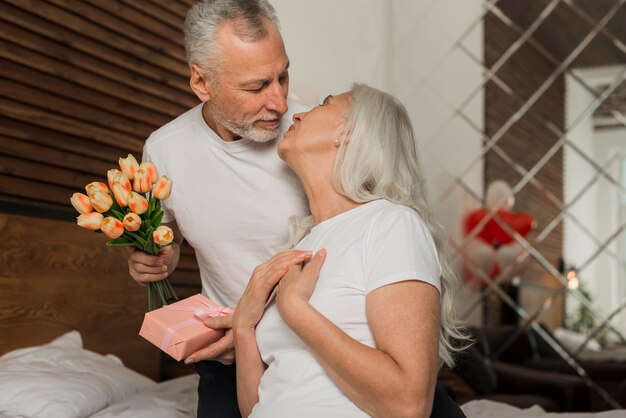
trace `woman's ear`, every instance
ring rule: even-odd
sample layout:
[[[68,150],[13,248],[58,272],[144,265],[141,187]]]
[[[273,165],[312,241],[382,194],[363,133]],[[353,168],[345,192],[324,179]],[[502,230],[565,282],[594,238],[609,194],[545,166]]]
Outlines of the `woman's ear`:
[[[344,133],[340,134],[339,138],[334,140],[333,145],[337,148],[341,145],[343,144],[347,145],[349,143],[350,139],[350,135],[349,133],[347,134]]]
[[[190,69],[191,73],[189,82],[192,90],[196,95],[202,102],[206,102],[210,100],[210,94],[208,86],[209,86],[210,82],[203,71],[202,71],[198,65],[192,64]]]
[[[346,125],[345,125],[341,135],[342,140],[341,143],[345,143],[347,145],[350,141],[351,136],[352,132],[352,129],[349,128],[346,122]]]
[[[340,123],[337,124],[335,134],[335,139],[333,144],[336,148],[345,143],[347,145],[349,141],[351,132],[347,124],[348,120],[347,118],[342,118]]]

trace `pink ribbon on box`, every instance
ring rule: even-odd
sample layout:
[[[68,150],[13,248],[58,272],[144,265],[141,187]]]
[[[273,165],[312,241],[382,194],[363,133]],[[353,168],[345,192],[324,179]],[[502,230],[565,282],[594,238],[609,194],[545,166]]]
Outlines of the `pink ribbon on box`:
[[[172,310],[194,312],[194,318],[190,319],[169,327],[163,338],[160,349],[165,352],[175,332],[203,321],[205,319],[211,317],[225,316],[234,312],[234,309],[229,307],[223,307],[213,306],[201,300],[196,300],[207,307],[206,308],[202,308],[194,306],[175,306],[165,305],[164,308]]]
[[[209,307],[208,309],[196,308],[194,311],[195,316],[202,319],[211,317],[224,316],[228,315],[234,312],[234,309],[229,307]]]

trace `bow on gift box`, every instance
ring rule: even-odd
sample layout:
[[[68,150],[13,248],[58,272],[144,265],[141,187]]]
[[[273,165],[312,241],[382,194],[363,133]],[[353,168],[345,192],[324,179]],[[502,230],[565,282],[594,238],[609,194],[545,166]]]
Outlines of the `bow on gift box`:
[[[172,337],[177,331],[196,324],[203,321],[204,319],[212,317],[225,316],[234,312],[234,309],[229,307],[213,306],[199,299],[195,299],[201,303],[204,307],[167,305],[163,307],[164,309],[178,311],[194,312],[194,317],[185,321],[179,323],[175,325],[168,327],[167,332],[164,334],[162,342],[159,348],[163,351],[166,351],[170,344]]]
[[[209,307],[211,308],[203,309],[197,308],[194,312],[195,316],[202,319],[211,318],[209,317],[225,316],[234,313],[234,309],[229,307]]]
[[[528,266],[528,257],[518,262],[517,259],[524,250],[523,246],[507,231],[508,227],[525,238],[535,227],[536,222],[533,216],[527,213],[513,211],[514,199],[513,193],[507,183],[501,180],[496,180],[489,185],[486,198],[486,207],[475,210],[466,215],[464,221],[465,235],[474,234],[474,237],[463,250],[465,261],[466,272],[465,277],[469,280],[475,280],[477,275],[474,273],[481,270],[492,279],[497,278],[502,270],[508,269],[507,280],[523,273]],[[501,224],[508,225],[506,230]]]
[[[173,306],[169,305],[165,306],[166,309],[173,310],[194,312],[195,317],[201,319],[205,319],[211,317],[223,316],[228,315],[234,312],[234,309],[229,307],[222,307],[212,306],[202,301],[199,302],[206,306],[203,308],[191,306]]]

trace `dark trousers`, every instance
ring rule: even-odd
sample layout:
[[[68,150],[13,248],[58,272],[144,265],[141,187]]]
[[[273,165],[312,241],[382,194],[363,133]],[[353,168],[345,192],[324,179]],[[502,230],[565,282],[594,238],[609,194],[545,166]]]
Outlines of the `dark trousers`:
[[[198,388],[198,403],[197,418],[241,418],[237,402],[236,379],[236,370],[235,365],[224,365],[216,361],[202,361],[194,364],[197,371],[200,377]]]
[[[466,418],[466,415],[462,411],[458,405],[439,384],[436,384],[432,411],[430,417],[433,418]]]
[[[200,378],[198,389],[198,409],[197,418],[241,418],[237,403],[236,384],[236,372],[235,365],[224,365],[216,361],[203,361],[194,364]],[[431,418],[465,418],[466,416],[441,386],[436,385]]]

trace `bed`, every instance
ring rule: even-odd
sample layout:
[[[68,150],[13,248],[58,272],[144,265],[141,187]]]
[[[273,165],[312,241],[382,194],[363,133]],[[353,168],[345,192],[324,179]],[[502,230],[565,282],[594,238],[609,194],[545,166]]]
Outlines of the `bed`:
[[[195,418],[197,375],[190,374],[158,382],[164,375],[159,350],[137,335],[147,305],[146,292],[128,278],[125,249],[104,248],[104,239],[77,227],[70,222],[0,214],[0,234],[4,239],[0,262],[0,418],[12,417],[29,418],[114,418]],[[626,411],[579,414],[547,414],[537,407],[522,410],[500,403],[482,400],[468,402],[462,407],[469,418],[507,417],[604,418],[626,417]],[[182,295],[196,293],[197,289],[182,290]]]
[[[48,418],[95,417],[191,417],[195,416],[197,376],[191,374],[160,382],[161,378],[194,372],[190,366],[170,374],[157,348],[137,335],[147,307],[146,291],[129,278],[125,248],[105,248],[103,236],[79,228],[72,222],[0,213],[0,234],[4,238],[0,256],[0,417],[44,417]],[[184,297],[198,292],[198,287],[178,287],[177,292]]]
[[[158,383],[126,367],[118,357],[110,354],[103,355],[84,348],[79,331],[71,331],[43,345],[14,350],[0,357],[0,417],[57,418],[80,418],[84,417],[103,418],[149,418],[185,418],[194,417],[197,400],[196,388],[198,379],[196,375],[188,375]]]
[[[55,417],[78,418],[84,417],[101,418],[195,418],[197,375],[188,375],[157,383],[125,366],[117,356],[103,355],[84,349],[79,331],[71,331],[43,345],[15,350],[0,357],[0,418],[22,418]],[[617,418],[626,416],[626,411],[609,411],[598,413],[547,413],[537,406],[525,410],[501,403],[485,400],[474,400],[463,405],[462,409],[469,418],[524,418],[529,417],[562,418]]]

